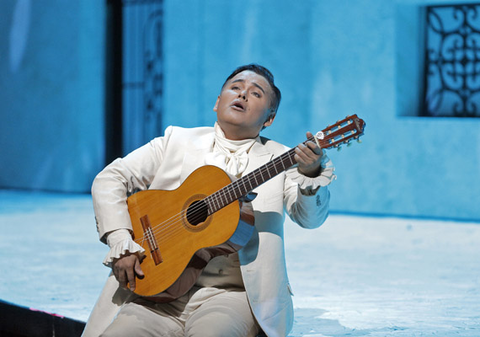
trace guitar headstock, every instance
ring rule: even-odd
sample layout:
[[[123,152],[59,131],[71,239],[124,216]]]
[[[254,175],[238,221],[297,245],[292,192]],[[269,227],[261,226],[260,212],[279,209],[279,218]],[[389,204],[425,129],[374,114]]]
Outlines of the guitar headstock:
[[[340,146],[344,144],[349,145],[351,141],[355,139],[360,142],[360,137],[364,134],[364,130],[366,123],[355,114],[345,118],[317,133],[315,137],[318,141],[320,146],[325,149],[334,148],[340,149]]]

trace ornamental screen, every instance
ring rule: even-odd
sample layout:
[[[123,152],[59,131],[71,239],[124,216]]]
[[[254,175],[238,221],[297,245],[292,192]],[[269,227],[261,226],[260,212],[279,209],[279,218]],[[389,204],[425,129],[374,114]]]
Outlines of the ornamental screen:
[[[422,112],[424,116],[443,117],[480,117],[480,4],[466,4],[464,5],[432,6],[426,7],[425,66],[425,95],[424,108]]]

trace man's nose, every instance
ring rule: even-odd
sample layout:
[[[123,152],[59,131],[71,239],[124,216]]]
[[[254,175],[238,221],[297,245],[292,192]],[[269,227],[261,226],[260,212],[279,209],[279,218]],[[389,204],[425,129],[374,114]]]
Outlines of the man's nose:
[[[246,102],[248,99],[247,92],[248,91],[244,90],[240,93],[240,97],[244,99]]]

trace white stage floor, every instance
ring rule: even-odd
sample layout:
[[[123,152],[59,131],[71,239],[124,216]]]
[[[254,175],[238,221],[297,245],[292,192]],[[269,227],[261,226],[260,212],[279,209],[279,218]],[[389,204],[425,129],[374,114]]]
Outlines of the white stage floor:
[[[480,336],[480,223],[332,215],[320,229],[304,230],[288,222],[286,232],[286,247],[290,279],[295,295],[296,318],[292,336]],[[85,321],[98,296],[109,271],[101,263],[108,248],[98,241],[90,196],[9,191],[0,191],[0,267],[5,278],[0,284],[0,300]]]

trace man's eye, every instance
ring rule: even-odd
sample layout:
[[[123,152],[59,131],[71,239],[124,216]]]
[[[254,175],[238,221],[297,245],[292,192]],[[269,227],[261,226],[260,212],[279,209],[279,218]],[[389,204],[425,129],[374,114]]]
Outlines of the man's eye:
[[[260,98],[261,96],[258,92],[254,92],[252,93],[255,97]]]
[[[232,90],[238,90],[241,89],[237,86],[234,86],[233,85]]]

